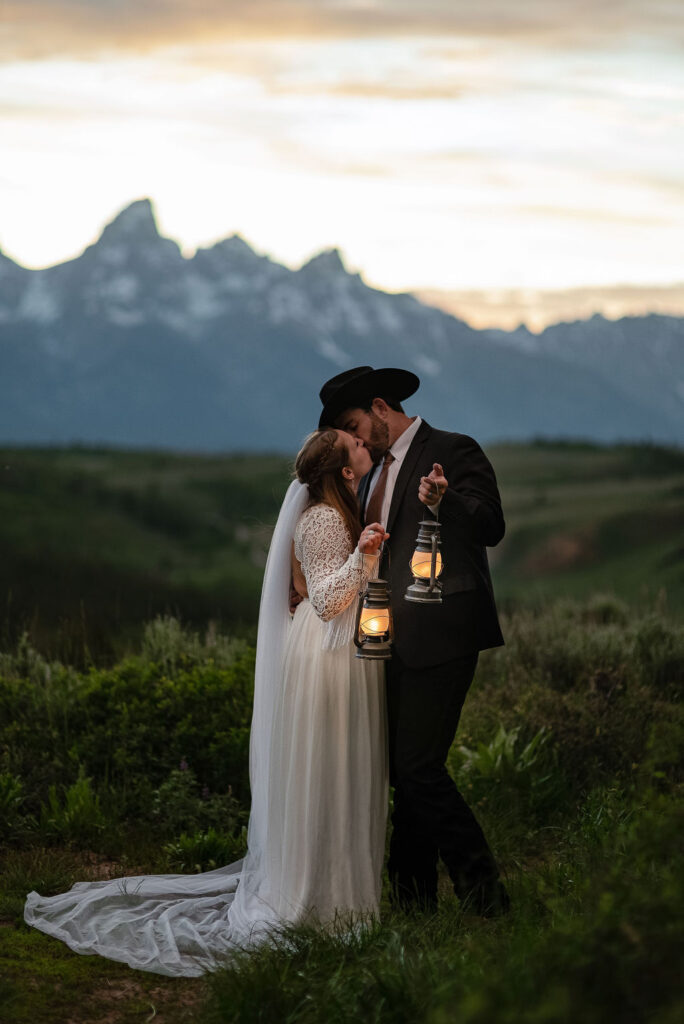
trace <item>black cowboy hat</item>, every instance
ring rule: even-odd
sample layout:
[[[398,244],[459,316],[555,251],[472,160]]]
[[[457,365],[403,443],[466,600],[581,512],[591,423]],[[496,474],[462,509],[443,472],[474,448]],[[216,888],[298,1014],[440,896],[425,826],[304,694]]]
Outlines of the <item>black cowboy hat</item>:
[[[335,420],[344,409],[360,406],[376,397],[388,397],[401,401],[414,394],[420,384],[419,378],[410,371],[394,368],[373,369],[369,366],[361,366],[340,373],[326,382],[321,389],[320,398],[324,406],[319,422],[319,428],[333,425]]]

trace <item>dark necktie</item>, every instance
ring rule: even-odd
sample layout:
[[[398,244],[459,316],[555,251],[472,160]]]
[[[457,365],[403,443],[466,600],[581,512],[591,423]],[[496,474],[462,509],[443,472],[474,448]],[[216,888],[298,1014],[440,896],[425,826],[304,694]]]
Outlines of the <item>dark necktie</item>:
[[[382,510],[383,501],[385,493],[389,468],[395,458],[389,450],[385,454],[383,461],[382,468],[367,505],[366,510],[365,522],[368,524],[375,522],[381,522],[380,518]]]

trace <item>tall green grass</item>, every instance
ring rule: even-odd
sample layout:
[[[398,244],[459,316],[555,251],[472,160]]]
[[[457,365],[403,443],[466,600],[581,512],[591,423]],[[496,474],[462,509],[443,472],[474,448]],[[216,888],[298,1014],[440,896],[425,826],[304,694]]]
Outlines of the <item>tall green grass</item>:
[[[381,922],[350,930],[348,921],[324,935],[305,928],[284,932],[272,946],[237,958],[235,964],[211,977],[212,996],[204,1019],[210,1024],[282,1021],[347,1024],[360,1020],[397,1024],[452,1022],[483,1024],[594,1022],[675,1022],[684,1007],[679,976],[684,949],[684,881],[681,870],[682,809],[663,796],[646,790],[637,801],[625,793],[597,791],[556,832],[546,860],[508,874],[514,910],[506,920],[484,921],[466,916],[453,898],[444,898],[436,916],[408,917],[386,912]]]

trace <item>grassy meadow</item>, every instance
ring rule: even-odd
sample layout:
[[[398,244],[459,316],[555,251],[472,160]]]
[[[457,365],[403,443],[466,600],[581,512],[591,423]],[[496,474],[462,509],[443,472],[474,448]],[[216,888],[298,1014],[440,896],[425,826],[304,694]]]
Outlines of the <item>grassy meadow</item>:
[[[254,658],[254,625],[263,557],[289,468],[284,459],[197,457],[91,450],[1,452],[0,529],[3,635],[0,651],[0,1016],[4,1024],[123,1022],[264,1022],[412,1024],[566,1024],[675,1024],[684,1012],[680,975],[684,943],[683,783],[684,581],[684,453],[664,449],[541,444],[492,448],[508,520],[508,536],[492,558],[507,645],[483,654],[450,758],[450,768],[479,816],[503,869],[513,908],[506,918],[483,920],[458,903],[444,876],[437,915],[409,918],[392,912],[385,898],[381,921],[324,935],[301,929],[203,979],[167,979],[73,952],[22,923],[24,894],[61,892],[76,881],[139,873],[205,870],[241,856],[249,805],[247,758]]]
[[[160,614],[172,614],[199,628],[213,621],[219,629],[253,639],[262,575],[271,530],[291,472],[291,462],[279,456],[201,456],[99,449],[0,449],[0,640],[8,649],[26,632],[34,646],[48,656],[77,665],[111,664],[140,644],[142,624]],[[487,450],[498,476],[507,523],[507,537],[490,555],[499,604],[509,608],[542,604],[552,596],[587,597],[596,590],[609,591],[636,606],[662,596],[673,610],[684,610],[684,452],[645,445],[603,447],[566,443],[540,443],[532,445],[499,445]]]

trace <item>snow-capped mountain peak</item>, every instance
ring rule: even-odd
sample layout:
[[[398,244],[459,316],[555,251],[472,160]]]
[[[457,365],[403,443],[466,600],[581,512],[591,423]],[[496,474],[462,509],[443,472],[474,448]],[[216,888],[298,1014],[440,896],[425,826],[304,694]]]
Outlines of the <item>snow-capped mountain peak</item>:
[[[346,365],[404,366],[419,373],[423,381],[415,408],[436,424],[474,434],[479,440],[541,436],[581,436],[603,440],[649,438],[682,443],[684,418],[684,318],[646,317],[610,322],[598,317],[574,324],[558,324],[537,337],[525,332],[480,331],[405,294],[393,295],[367,286],[360,275],[348,272],[338,249],[325,250],[294,271],[257,252],[237,234],[184,258],[177,243],[159,234],[152,204],[145,198],[128,205],[79,258],[37,272],[26,269],[0,256],[0,439],[43,442],[79,440],[201,448],[293,448],[318,419],[317,394],[323,379]]]
[[[359,276],[357,275],[351,275],[345,266],[339,248],[332,248],[323,251],[313,257],[301,267],[299,272],[304,275],[311,276],[327,276],[343,274],[350,276]]]
[[[149,242],[160,238],[153,205],[150,199],[144,198],[133,202],[116,215],[114,219],[105,226],[97,244],[117,244],[123,242]]]

